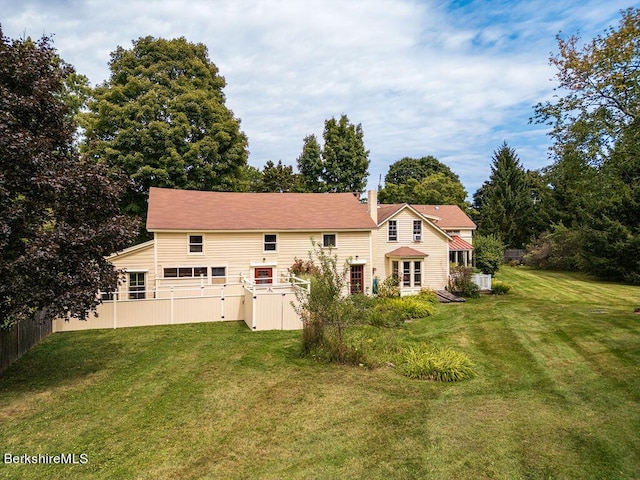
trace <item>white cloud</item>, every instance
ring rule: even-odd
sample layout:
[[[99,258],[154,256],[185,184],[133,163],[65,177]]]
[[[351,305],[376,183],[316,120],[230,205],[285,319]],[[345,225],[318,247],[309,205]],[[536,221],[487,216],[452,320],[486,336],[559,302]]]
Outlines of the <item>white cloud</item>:
[[[171,38],[181,36],[208,46],[209,54],[227,80],[228,105],[240,119],[250,141],[251,164],[261,167],[268,159],[294,163],[307,133],[321,136],[325,119],[345,113],[353,123],[362,123],[367,147],[371,152],[370,186],[375,186],[392,162],[404,156],[434,155],[457,171],[471,195],[487,177],[492,153],[507,139],[529,169],[547,164],[545,130],[527,124],[533,105],[551,95],[553,72],[547,62],[559,29],[572,34],[578,30],[589,38],[616,21],[623,2],[587,0],[472,2],[462,7],[435,1],[397,0],[336,1],[332,0],[172,1],[112,0],[108,5],[98,0],[48,2],[27,0],[3,6],[2,28],[9,37],[55,33],[55,45],[62,56],[95,84],[107,79],[109,55],[118,45],[129,48],[133,39],[148,35]]]

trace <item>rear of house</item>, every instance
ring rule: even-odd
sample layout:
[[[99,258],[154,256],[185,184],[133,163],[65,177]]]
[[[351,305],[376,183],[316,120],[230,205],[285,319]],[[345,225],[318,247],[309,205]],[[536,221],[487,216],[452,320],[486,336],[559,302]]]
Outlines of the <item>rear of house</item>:
[[[339,264],[348,264],[348,289],[350,293],[372,294],[374,281],[395,275],[400,279],[403,294],[417,293],[421,288],[442,289],[447,285],[452,246],[459,240],[470,250],[471,233],[475,226],[458,207],[445,206],[377,205],[377,192],[369,192],[368,204],[361,203],[358,197],[348,193],[240,193],[192,191],[152,188],[150,192],[147,226],[154,239],[115,254],[108,258],[123,273],[117,291],[105,293],[96,319],[81,323],[58,321],[58,330],[98,328],[197,321],[243,320],[254,330],[277,328],[301,328],[299,319],[291,320],[293,292],[289,269],[297,259],[308,260],[313,241],[337,255]]]

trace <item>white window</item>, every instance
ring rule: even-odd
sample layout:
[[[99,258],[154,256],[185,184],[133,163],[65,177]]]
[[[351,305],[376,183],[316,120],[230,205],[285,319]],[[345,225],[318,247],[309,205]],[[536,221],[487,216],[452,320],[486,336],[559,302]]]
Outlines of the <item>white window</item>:
[[[416,242],[421,242],[422,240],[422,224],[421,220],[414,220],[413,223],[413,241]]]
[[[323,247],[326,248],[331,248],[329,247],[335,248],[337,245],[336,241],[337,239],[337,235],[335,234],[323,234]]]
[[[408,287],[412,286],[411,285],[411,262],[409,261],[404,261],[403,264],[403,268],[402,285]]]
[[[169,268],[163,268],[163,278],[199,278],[202,276],[207,277],[207,267],[171,267]]]
[[[388,223],[388,241],[397,241],[398,237],[397,236],[397,221],[395,220],[390,220]]]
[[[189,235],[188,240],[188,252],[191,254],[200,254],[204,253],[203,235]]]
[[[414,279],[413,277],[414,286],[421,286],[421,263],[423,262],[418,261],[414,261]]]
[[[145,299],[145,272],[130,272],[129,275],[129,299]]]
[[[277,235],[273,234],[265,234],[264,237],[264,251],[267,252],[276,251],[277,249]]]
[[[212,283],[215,284],[222,284],[226,283],[226,267],[211,267],[211,271]]]

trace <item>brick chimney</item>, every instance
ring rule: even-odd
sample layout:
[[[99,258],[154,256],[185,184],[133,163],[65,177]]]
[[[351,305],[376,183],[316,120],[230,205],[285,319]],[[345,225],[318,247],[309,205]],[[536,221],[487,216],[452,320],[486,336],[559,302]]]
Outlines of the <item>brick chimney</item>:
[[[378,224],[378,204],[377,197],[378,193],[377,190],[369,190],[367,199],[368,203],[368,212],[376,225]]]

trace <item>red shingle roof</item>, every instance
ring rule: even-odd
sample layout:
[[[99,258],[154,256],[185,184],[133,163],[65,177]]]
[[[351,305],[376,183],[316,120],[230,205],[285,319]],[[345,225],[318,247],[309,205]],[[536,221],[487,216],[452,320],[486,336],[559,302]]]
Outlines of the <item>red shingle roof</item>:
[[[436,225],[442,229],[475,229],[477,225],[456,205],[415,205],[411,204],[410,206],[421,214],[432,220]],[[378,221],[380,224],[393,215],[408,204],[380,204],[378,207]]]
[[[387,252],[386,257],[392,257],[413,258],[423,258],[428,256],[428,254],[421,252],[410,247],[400,247],[388,253]]]
[[[370,230],[377,227],[367,212],[367,206],[363,204],[352,193],[247,193],[213,192],[151,188],[149,199],[147,226],[148,231],[167,230],[183,230],[198,231],[221,230],[250,230],[271,231],[294,230]]]
[[[452,240],[449,244],[449,251],[458,251],[473,250],[474,248],[473,246],[458,236],[452,236]]]

